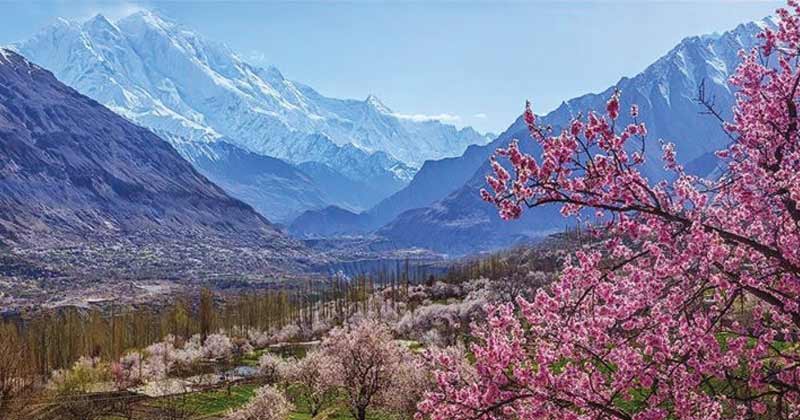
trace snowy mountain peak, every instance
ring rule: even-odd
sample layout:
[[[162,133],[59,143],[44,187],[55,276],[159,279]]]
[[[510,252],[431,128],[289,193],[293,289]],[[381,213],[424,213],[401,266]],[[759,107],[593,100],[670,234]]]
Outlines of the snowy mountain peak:
[[[262,255],[251,265],[265,268],[260,276],[273,275],[296,255],[310,262],[310,255],[303,246],[289,239],[246,204],[231,197],[197,171],[171,147],[150,131],[132,123],[58,81],[52,73],[32,64],[21,56],[8,50],[0,50],[0,157],[0,181],[0,241],[24,251],[45,245],[57,249],[72,249],[63,275],[86,278],[80,267],[91,267],[95,273],[113,272],[120,267],[140,267],[147,264],[163,267],[174,265],[156,255],[178,255],[202,242],[215,252],[240,252],[250,246],[249,256]],[[165,276],[175,276],[179,272],[194,272],[199,268],[196,261],[190,261],[185,268],[175,266],[172,274],[162,271]],[[116,250],[120,246],[164,250],[154,253],[133,251],[123,256]],[[36,265],[50,264],[53,258],[43,257]],[[90,249],[104,255],[83,252]]]
[[[15,53],[12,50],[4,48],[0,48],[0,57],[3,61],[4,62],[9,62],[10,60],[10,56]]]
[[[770,15],[758,20],[746,22],[740,24],[732,30],[726,31],[718,35],[721,36],[729,36],[733,34],[752,36],[757,34],[768,28],[775,29],[778,27],[779,21],[778,17],[774,15]]]
[[[85,22],[84,25],[86,28],[92,27],[108,29],[116,29],[113,23],[106,18],[103,14],[97,14]]]
[[[281,71],[276,67],[271,65],[261,70],[261,74],[265,76],[267,80],[272,81],[277,81],[284,82],[285,78]]]
[[[627,109],[633,102],[639,106],[639,121],[646,124],[648,132],[645,150],[646,160],[641,172],[654,181],[666,178],[660,149],[656,143],[661,139],[674,143],[678,156],[688,172],[700,176],[715,172],[719,163],[714,152],[726,146],[730,140],[715,119],[705,114],[696,100],[701,83],[714,99],[715,108],[726,118],[730,117],[735,100],[735,91],[727,82],[740,63],[739,50],[749,51],[757,45],[757,34],[775,22],[769,19],[740,25],[724,33],[686,38],[640,73],[620,79],[618,83],[601,92],[587,94],[567,101],[550,113],[540,117],[541,124],[555,127],[557,131],[569,125],[575,115],[604,110],[608,99],[616,88],[621,90],[621,109]],[[497,140],[486,146],[469,149],[480,155],[473,162],[470,153],[451,161],[457,167],[466,166],[472,177],[464,185],[439,196],[439,200],[421,208],[411,208],[377,232],[398,246],[427,247],[434,250],[454,254],[488,250],[506,246],[525,239],[523,235],[532,237],[541,236],[563,229],[565,221],[556,207],[538,207],[513,224],[502,221],[492,206],[487,206],[476,192],[485,185],[485,175],[492,172],[489,157],[496,148],[505,147],[513,138],[524,139],[529,133],[525,124],[520,117]],[[423,197],[426,191],[420,184],[419,179],[452,179],[461,173],[444,166],[437,170],[430,166],[421,170],[407,188],[394,197]],[[541,154],[540,146],[534,142],[522,142],[521,146],[537,157]],[[622,114],[618,123],[621,127],[630,122],[629,116]],[[383,203],[375,209],[388,208]],[[387,200],[390,205],[400,202]]]
[[[371,95],[364,102],[325,97],[310,87],[287,79],[276,67],[260,68],[249,64],[224,44],[210,41],[181,25],[150,11],[142,11],[112,22],[100,14],[81,24],[58,23],[17,46],[22,53],[51,71],[62,81],[136,122],[175,139],[206,142],[223,139],[247,150],[297,163],[315,161],[348,169],[369,162],[386,162],[384,170],[391,171],[400,163],[416,169],[426,160],[460,155],[470,144],[486,143],[486,138],[472,130],[458,130],[447,124],[424,124],[399,118],[377,98]],[[383,151],[390,159],[370,159],[369,154]],[[346,145],[353,145],[359,152],[340,149]],[[324,139],[309,140],[313,134],[324,134]],[[359,162],[340,160],[344,155]]]
[[[179,26],[178,24],[150,10],[142,10],[127,16],[119,20],[118,23],[132,25],[136,24],[148,26],[152,28],[156,28],[165,31],[171,30]]]
[[[377,110],[378,112],[389,115],[393,113],[390,108],[389,108],[378,98],[370,93],[365,100],[365,103]]]

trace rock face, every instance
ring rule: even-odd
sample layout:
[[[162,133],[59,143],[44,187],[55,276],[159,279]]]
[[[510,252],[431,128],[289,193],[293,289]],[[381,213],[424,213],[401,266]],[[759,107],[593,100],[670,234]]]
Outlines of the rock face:
[[[169,141],[182,144],[179,151],[187,157],[201,155],[204,143],[222,140],[248,151],[281,159],[294,164],[309,162],[322,163],[354,182],[365,182],[381,195],[357,210],[363,210],[405,186],[425,160],[460,156],[469,145],[486,143],[489,139],[470,128],[460,129],[435,121],[420,121],[395,113],[373,95],[361,101],[325,97],[308,86],[286,79],[276,67],[258,68],[247,63],[225,46],[206,40],[188,29],[150,12],[140,12],[113,23],[99,15],[83,23],[61,21],[14,47],[32,61],[54,72],[58,79],[127,118],[153,130]],[[223,161],[212,170],[207,169],[216,162],[211,159],[200,169],[213,180],[222,185],[237,183],[243,189],[257,189],[259,185],[241,185],[241,180],[228,179],[228,168]],[[260,209],[269,206],[259,202],[247,201]],[[347,207],[353,202],[328,202]],[[192,145],[202,150],[191,151]],[[248,201],[253,196],[240,196]]]
[[[692,173],[705,176],[713,172],[718,164],[713,152],[725,146],[729,140],[716,119],[702,114],[703,110],[696,101],[700,85],[704,82],[707,95],[713,96],[715,108],[728,118],[734,102],[733,92],[727,81],[738,65],[738,50],[753,48],[757,35],[765,25],[775,25],[770,19],[741,25],[723,34],[689,37],[641,73],[631,78],[622,78],[617,84],[598,94],[590,94],[567,101],[550,113],[540,118],[541,123],[559,129],[567,125],[573,116],[593,110],[601,112],[614,89],[622,90],[622,109],[627,110],[633,102],[639,105],[641,118],[648,126],[647,165],[642,169],[651,180],[662,179],[665,175],[661,162],[660,139],[675,143],[678,157]],[[538,147],[530,139],[524,124],[519,118],[508,130],[491,143],[483,147],[475,147],[475,152],[483,155],[480,164],[466,183],[430,206],[408,210],[376,232],[399,246],[419,246],[456,255],[495,249],[564,229],[568,221],[559,216],[556,208],[542,208],[527,212],[520,221],[508,222],[500,220],[495,209],[479,199],[478,190],[485,185],[484,177],[491,172],[487,158],[498,147],[505,147],[511,139],[517,138],[528,151],[538,154]],[[428,175],[431,179],[447,179],[448,170]],[[618,124],[627,124],[629,116],[625,113]],[[461,160],[474,162],[474,156],[465,155]]]
[[[126,120],[97,102],[60,83],[52,74],[11,51],[0,49],[0,238],[17,252],[35,260],[41,256],[49,268],[66,276],[80,271],[99,273],[109,270],[119,277],[126,275],[181,276],[191,272],[238,271],[244,273],[278,271],[306,267],[310,254],[304,247],[287,238],[248,205],[227,195],[224,191],[200,174],[167,143],[153,133]],[[242,261],[220,261],[237,254],[241,255]],[[207,259],[199,258],[201,253],[210,253]]]

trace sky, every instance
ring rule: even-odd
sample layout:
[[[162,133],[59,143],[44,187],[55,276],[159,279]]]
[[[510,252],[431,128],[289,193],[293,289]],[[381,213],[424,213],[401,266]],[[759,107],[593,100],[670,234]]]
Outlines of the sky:
[[[276,65],[287,78],[308,84],[327,96],[362,99],[373,93],[395,112],[424,118],[435,117],[458,126],[472,126],[482,132],[500,133],[519,115],[526,99],[531,100],[536,113],[546,113],[572,97],[603,90],[625,76],[635,75],[687,36],[730,30],[738,24],[770,15],[783,2],[723,0],[691,1],[602,0],[588,1],[350,1],[282,2],[260,1],[114,1],[43,0],[18,2],[0,1],[0,44],[23,40],[60,17],[82,21],[100,12],[113,20],[144,9],[153,10],[209,39],[225,43],[254,65]]]

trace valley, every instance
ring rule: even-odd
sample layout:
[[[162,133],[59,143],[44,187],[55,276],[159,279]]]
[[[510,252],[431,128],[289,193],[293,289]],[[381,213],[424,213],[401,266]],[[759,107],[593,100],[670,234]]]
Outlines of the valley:
[[[17,4],[0,23],[0,69],[0,420],[787,420],[800,418],[800,215],[800,5],[793,0],[767,18],[737,15],[742,9],[689,2],[649,4],[514,3],[345,4],[263,2],[153,2]],[[607,26],[599,15],[634,27],[642,10],[651,12],[647,36]],[[519,111],[499,124],[495,96],[519,98]],[[561,104],[544,111],[525,99],[531,85],[549,102],[558,93]],[[700,9],[714,11],[702,22],[709,34],[684,33]],[[628,75],[601,75],[615,60],[639,63]],[[555,45],[561,50],[532,66],[528,58]],[[274,57],[242,48],[255,42],[272,46]],[[520,33],[517,13],[540,23]],[[583,49],[599,39],[605,43],[602,53]],[[486,83],[495,94],[472,98]],[[395,109],[377,96],[398,101]]]
[[[75,214],[67,217],[60,209],[40,220],[24,219],[18,207],[6,224],[5,284],[0,293],[6,311],[66,301],[84,303],[100,297],[134,302],[151,299],[151,293],[128,287],[131,281],[171,283],[167,295],[191,290],[199,284],[215,288],[231,283],[256,288],[301,278],[324,279],[340,271],[349,275],[387,273],[406,263],[415,269],[438,274],[458,258],[538,241],[572,226],[554,208],[535,210],[535,214],[511,223],[501,221],[476,193],[484,184],[492,151],[528,134],[521,117],[491,142],[468,130],[457,130],[443,123],[403,121],[373,95],[364,102],[326,98],[304,85],[288,80],[275,68],[261,69],[244,63],[236,54],[155,13],[146,12],[115,23],[100,15],[84,22],[63,21],[12,47],[51,69],[55,77],[106,105],[124,119],[144,126],[174,149],[198,174],[214,184],[215,194],[227,194],[244,202],[230,203],[254,219],[236,226],[228,211],[223,222],[197,219],[197,215],[210,215],[207,205],[190,204],[197,214],[182,220],[154,202],[143,216],[94,214],[72,198]],[[701,176],[715,169],[709,154],[728,139],[702,111],[695,101],[701,85],[723,110],[734,100],[726,79],[735,66],[735,51],[752,46],[760,28],[774,26],[771,20],[741,25],[726,33],[687,38],[653,65],[604,92],[571,99],[541,119],[551,127],[562,127],[574,116],[602,108],[612,89],[624,89],[623,103],[649,104],[642,109],[651,139],[683,139],[678,148],[688,167]],[[253,137],[235,136],[253,121],[220,117],[217,109],[198,102],[182,84],[196,84],[205,79],[211,97],[232,101],[239,110],[278,105],[277,120],[267,123],[267,115],[249,113],[267,138],[288,129],[298,155],[250,142]],[[435,143],[461,144],[449,150],[429,150],[411,161],[388,142],[387,126],[392,136],[418,136],[431,129],[452,137]],[[362,125],[352,143],[318,134],[306,134],[301,142],[295,123],[312,133],[316,128],[300,121],[310,116],[328,124],[342,124],[344,116]],[[86,184],[94,197],[107,195],[85,176],[82,164],[67,174],[79,195]],[[110,192],[133,203],[144,198],[135,185],[110,179]],[[188,70],[179,75],[170,67],[146,71],[145,60],[178,60]],[[42,238],[42,229],[16,232],[20,226],[38,226],[42,223],[58,229]],[[37,114],[19,114],[17,103],[7,109],[16,124]],[[160,57],[144,55],[154,44],[171,42]],[[5,166],[19,173],[20,157],[10,156]],[[664,170],[646,165],[649,178],[663,178]],[[679,115],[681,124],[661,123],[666,115]],[[110,162],[106,173],[130,172]],[[6,82],[6,102],[13,100],[13,86]],[[657,147],[648,147],[649,161],[657,161]],[[168,96],[158,84],[176,86]]]

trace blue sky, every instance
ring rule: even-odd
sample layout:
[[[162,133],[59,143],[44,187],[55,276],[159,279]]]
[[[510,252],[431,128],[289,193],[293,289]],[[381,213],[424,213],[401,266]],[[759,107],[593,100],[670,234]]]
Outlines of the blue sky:
[[[620,77],[636,74],[687,36],[730,29],[739,23],[764,17],[783,3],[770,1],[620,1],[412,2],[310,2],[178,1],[114,2],[64,1],[0,2],[0,44],[24,39],[59,17],[82,20],[101,12],[112,20],[142,9],[155,10],[211,39],[224,42],[255,64],[277,66],[288,78],[306,83],[329,96],[363,99],[373,93],[396,112],[406,114],[437,115],[459,126],[471,125],[482,131],[502,132],[519,113],[526,98],[533,102],[535,111],[543,113],[554,108],[562,101],[585,93],[599,91],[615,83]]]

